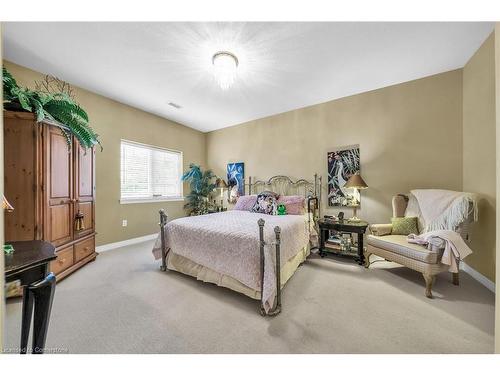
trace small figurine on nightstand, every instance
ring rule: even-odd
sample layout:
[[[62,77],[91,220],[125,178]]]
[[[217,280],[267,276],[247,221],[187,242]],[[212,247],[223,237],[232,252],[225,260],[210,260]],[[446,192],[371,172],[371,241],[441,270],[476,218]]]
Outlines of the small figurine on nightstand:
[[[3,247],[4,253],[7,255],[9,255],[13,253],[14,251],[14,249],[12,245],[10,244],[4,244]]]

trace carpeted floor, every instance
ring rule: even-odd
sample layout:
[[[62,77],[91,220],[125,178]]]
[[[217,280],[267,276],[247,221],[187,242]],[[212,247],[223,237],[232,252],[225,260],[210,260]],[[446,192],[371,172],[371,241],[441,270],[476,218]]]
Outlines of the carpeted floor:
[[[273,318],[262,318],[258,312],[258,302],[228,290],[204,283],[175,272],[161,273],[150,252],[152,241],[102,253],[96,260],[57,285],[46,347],[73,353],[492,353],[494,345],[494,295],[466,274],[461,272],[461,286],[453,286],[446,274],[437,277],[433,300],[425,299],[422,275],[389,262],[378,262],[367,270],[346,259],[321,259],[314,254],[300,267],[284,289],[282,314]],[[7,303],[6,347],[18,347],[22,304],[19,299]]]

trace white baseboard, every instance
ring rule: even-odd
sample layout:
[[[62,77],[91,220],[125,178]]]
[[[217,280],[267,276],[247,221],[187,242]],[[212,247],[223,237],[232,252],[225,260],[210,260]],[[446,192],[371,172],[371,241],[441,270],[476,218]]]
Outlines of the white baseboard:
[[[99,252],[109,251],[110,250],[126,246],[140,243],[156,239],[156,238],[158,234],[156,232],[155,234],[145,235],[147,236],[138,237],[122,241],[107,244],[98,246],[96,247],[96,251]]]
[[[495,283],[490,280],[486,277],[468,265],[462,261],[461,263],[460,261],[460,269],[467,273],[473,278],[484,286],[488,289],[494,293],[495,293]]]

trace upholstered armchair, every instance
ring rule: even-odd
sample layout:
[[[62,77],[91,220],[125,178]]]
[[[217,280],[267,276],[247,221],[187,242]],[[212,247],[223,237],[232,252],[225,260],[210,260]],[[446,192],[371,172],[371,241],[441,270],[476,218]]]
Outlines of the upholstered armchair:
[[[442,246],[431,245],[425,246],[417,244],[408,243],[407,236],[391,234],[392,228],[392,224],[374,224],[369,227],[370,233],[367,237],[367,245],[365,251],[365,266],[367,269],[370,265],[370,256],[373,254],[388,260],[402,265],[421,273],[425,281],[425,294],[428,298],[432,298],[432,286],[435,279],[435,275],[448,270],[449,266],[441,263],[441,257],[444,250]],[[407,209],[409,199],[408,195],[399,194],[392,198],[393,217],[404,217]],[[467,237],[468,224],[472,219],[469,219],[460,224],[456,230],[466,241]],[[459,273],[452,273],[452,280],[454,285],[459,285]]]

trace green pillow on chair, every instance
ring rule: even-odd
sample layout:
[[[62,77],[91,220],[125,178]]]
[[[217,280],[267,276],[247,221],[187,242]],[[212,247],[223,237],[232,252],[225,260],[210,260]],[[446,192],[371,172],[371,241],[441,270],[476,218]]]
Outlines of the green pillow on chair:
[[[418,221],[417,217],[392,217],[391,220],[392,226],[392,230],[391,234],[397,235],[401,235],[418,234]]]

